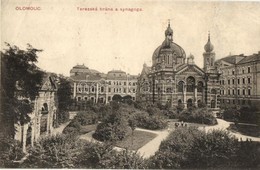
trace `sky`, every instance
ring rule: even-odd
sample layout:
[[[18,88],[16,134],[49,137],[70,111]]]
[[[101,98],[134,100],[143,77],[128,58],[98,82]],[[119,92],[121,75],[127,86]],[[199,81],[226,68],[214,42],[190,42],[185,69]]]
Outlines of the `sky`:
[[[71,0],[39,0],[35,1],[31,0],[1,0],[1,50],[5,49],[4,41],[25,50],[27,42],[35,48],[44,50],[37,55],[39,56],[37,65],[44,70],[69,76],[69,72],[72,67],[78,64],[84,64],[91,69],[106,73],[111,70],[122,70],[128,73],[136,75],[141,72],[143,64],[152,65],[152,56],[154,51],[163,41],[165,37],[164,32],[167,27],[169,18],[173,32],[173,41],[183,48],[187,56],[191,53],[195,58],[195,62],[199,67],[203,67],[203,58],[204,46],[207,41],[209,30],[211,35],[211,39],[217,59],[233,54],[242,54],[249,55],[260,52],[260,2],[232,2],[216,1],[212,2],[206,1],[201,2],[187,1],[132,0],[122,1],[117,0],[113,1]],[[137,8],[143,10],[138,12],[120,11],[126,8]],[[20,10],[25,7],[33,7],[41,10]],[[81,8],[97,8],[97,11],[79,10]],[[99,8],[112,8],[113,11],[104,11]]]

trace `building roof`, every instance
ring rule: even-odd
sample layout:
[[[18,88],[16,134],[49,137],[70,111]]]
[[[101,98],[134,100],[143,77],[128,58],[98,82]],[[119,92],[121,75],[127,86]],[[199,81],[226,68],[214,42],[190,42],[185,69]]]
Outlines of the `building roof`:
[[[257,53],[259,54],[254,54],[246,57],[244,58],[240,61],[239,60],[239,64],[251,62],[260,61],[260,52]]]
[[[215,62],[217,62],[224,61],[231,64],[239,64],[251,62],[260,61],[260,52],[256,53],[258,54],[254,54],[249,56],[244,56],[244,54],[236,55],[228,56],[220,59]]]
[[[83,64],[84,65],[78,65],[77,63],[77,65],[73,67],[70,71],[70,73],[101,73],[99,71],[92,69],[90,69]]]
[[[242,54],[240,55],[234,55],[225,57],[218,60],[216,62],[224,61],[229,63],[232,64],[236,64],[244,58],[246,57]]]

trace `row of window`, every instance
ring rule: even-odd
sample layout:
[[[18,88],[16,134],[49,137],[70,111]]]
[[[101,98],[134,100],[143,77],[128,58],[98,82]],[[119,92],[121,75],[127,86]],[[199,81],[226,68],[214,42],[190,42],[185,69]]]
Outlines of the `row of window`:
[[[186,91],[189,92],[194,92],[195,88],[195,79],[193,77],[189,77],[187,80]],[[184,83],[185,82],[181,81],[179,82],[178,83],[178,92],[183,92],[184,88]],[[197,92],[202,92],[203,90],[203,84],[200,80],[197,85]]]
[[[82,93],[91,92],[95,93],[96,91],[96,87],[93,86],[89,88],[87,87],[83,88],[80,86],[78,86],[77,91],[77,92]],[[123,93],[127,93],[127,89],[125,88],[108,88],[108,92],[113,92],[111,91],[116,92]],[[136,91],[136,89],[128,89],[128,93],[135,93]],[[99,90],[100,93],[103,93],[104,91],[104,87],[100,87]]]
[[[125,88],[108,88],[108,91],[109,93],[113,91],[115,93],[127,93],[127,89]],[[136,89],[128,89],[128,93],[135,93],[136,91]]]
[[[238,68],[238,70],[237,74],[245,74],[246,72],[246,68],[242,67],[244,68]],[[235,75],[235,71],[236,73],[235,69],[231,69],[233,70],[227,70],[227,75],[232,75],[230,74]],[[250,66],[248,66],[247,71],[247,73],[251,73],[251,69]]]
[[[234,89],[230,90],[232,89],[228,89],[227,92],[228,95],[251,95],[251,89],[246,89],[248,90],[244,89],[240,89],[242,90],[238,89],[236,90]],[[225,95],[225,90],[220,90],[220,94],[223,95]],[[247,94],[246,92],[247,90]]]
[[[89,87],[87,86],[83,88],[82,86],[77,86],[77,92],[81,93],[82,92],[96,92],[96,87],[95,86]],[[100,87],[99,90],[102,94],[104,91],[104,87]]]
[[[90,100],[94,102],[95,102],[95,97],[89,97],[91,98],[85,97],[77,97],[77,99],[78,101],[85,100],[85,101]],[[100,98],[98,98],[98,102],[100,103],[104,103],[105,101],[106,100],[102,97]],[[112,97],[110,96],[108,96],[108,101],[111,101],[112,99]],[[135,97],[132,97],[132,100],[135,100]]]
[[[230,99],[220,99],[220,102],[224,104],[224,103],[231,104],[236,104],[236,100],[232,99],[234,100]],[[251,100],[237,100],[237,104],[240,105],[240,104],[245,105],[246,104],[251,105]]]
[[[241,78],[243,79],[238,78],[237,80],[237,84],[241,84],[239,83],[245,84],[246,82],[246,78]],[[228,86],[229,85],[232,83],[234,85],[236,83],[234,77],[232,80],[228,79],[227,82]],[[250,84],[251,83],[251,79],[249,76],[247,79],[247,84]],[[221,80],[220,83],[220,85],[225,85],[225,81],[223,80]]]
[[[124,82],[118,81],[108,81],[109,86],[110,85],[114,84],[112,85],[122,85],[126,86],[127,84],[127,83],[125,80]],[[128,82],[128,85],[131,86],[136,86],[136,82]]]

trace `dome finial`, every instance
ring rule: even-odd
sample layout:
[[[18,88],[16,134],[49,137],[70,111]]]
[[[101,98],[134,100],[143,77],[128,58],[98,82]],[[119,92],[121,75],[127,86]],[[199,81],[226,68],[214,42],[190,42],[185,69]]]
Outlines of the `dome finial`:
[[[208,33],[208,41],[204,47],[205,51],[208,52],[212,52],[214,49],[214,47],[210,41],[210,30]]]
[[[168,27],[170,27],[170,19],[168,19]]]

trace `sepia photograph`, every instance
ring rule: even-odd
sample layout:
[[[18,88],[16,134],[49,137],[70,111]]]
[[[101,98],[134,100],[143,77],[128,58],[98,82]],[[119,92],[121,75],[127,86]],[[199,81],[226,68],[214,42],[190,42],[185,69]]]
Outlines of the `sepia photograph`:
[[[1,51],[0,138],[0,169],[27,169],[150,169],[260,169],[260,163],[260,1],[240,1],[144,0],[103,0],[1,0],[1,25],[0,29]]]

